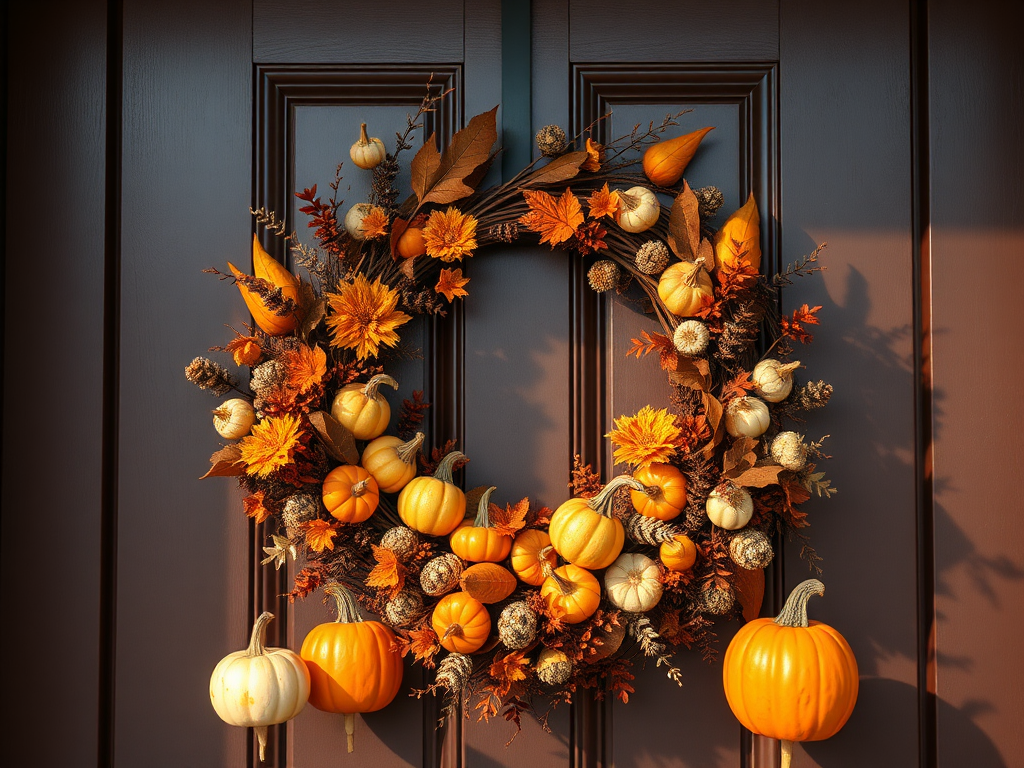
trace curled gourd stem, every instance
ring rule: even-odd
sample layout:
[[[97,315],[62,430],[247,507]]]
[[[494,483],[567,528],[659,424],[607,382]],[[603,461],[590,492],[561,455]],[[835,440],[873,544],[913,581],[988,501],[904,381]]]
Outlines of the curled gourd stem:
[[[631,212],[637,208],[640,204],[638,196],[630,194],[624,191],[616,190],[616,194],[624,212]]]
[[[356,602],[351,592],[346,587],[336,582],[334,582],[324,587],[325,594],[329,595],[335,599],[338,616],[335,622],[348,623],[361,622],[362,618],[359,614]]]
[[[364,147],[370,145],[370,139],[368,135],[366,123],[361,123],[360,132],[359,145]]]
[[[559,575],[549,563],[545,562],[542,567],[542,572],[546,578],[552,578],[564,596],[569,596],[575,593],[577,589],[577,585],[573,582]]]
[[[695,267],[684,279],[683,281],[685,285],[691,288],[695,288],[699,286],[699,281],[698,276],[706,261],[705,256],[699,256],[692,262]]]
[[[453,623],[447,627],[441,639],[442,642],[452,636],[459,637],[465,636],[463,626],[457,623]]]
[[[615,492],[624,485],[636,491],[647,492],[647,487],[629,475],[621,475],[614,478],[595,496],[587,500],[588,506],[593,510],[607,517],[612,517],[612,508]]]
[[[781,740],[781,757],[780,768],[790,768],[791,765],[793,742],[789,740]]]
[[[401,461],[406,464],[411,464],[415,463],[416,457],[425,438],[424,432],[417,432],[413,438],[407,442],[400,445],[395,448],[396,453]]]
[[[379,399],[378,390],[384,383],[396,390],[399,388],[398,382],[392,377],[386,374],[377,374],[371,378],[363,388],[362,393],[367,399],[372,400]]]
[[[246,652],[246,657],[252,657],[264,655],[265,651],[264,638],[266,625],[275,618],[274,614],[267,612],[263,612],[257,619],[253,628],[249,645]]]
[[[808,579],[795,587],[790,594],[781,612],[774,620],[777,625],[789,627],[808,627],[807,604],[811,595],[823,596],[825,588],[823,583],[816,579]]]
[[[553,545],[550,544],[538,551],[537,556],[539,561],[546,561],[548,554],[554,550]]]
[[[259,758],[261,762],[265,762],[265,752],[268,740],[268,726],[254,726],[254,730],[257,738],[259,750]]]
[[[369,479],[365,479],[358,482],[351,487],[351,496],[354,498],[358,498],[366,493],[369,483]]]
[[[353,713],[346,713],[344,718],[345,720],[345,727],[347,738],[347,751],[350,753],[354,751],[355,717]]]
[[[474,527],[490,528],[489,513],[489,500],[492,493],[497,488],[493,486],[483,492],[479,501],[477,514],[474,523]]]
[[[441,480],[444,482],[452,484],[453,480],[452,476],[453,466],[456,462],[467,458],[464,454],[458,451],[452,451],[443,458],[439,464],[434,474],[434,478]]]

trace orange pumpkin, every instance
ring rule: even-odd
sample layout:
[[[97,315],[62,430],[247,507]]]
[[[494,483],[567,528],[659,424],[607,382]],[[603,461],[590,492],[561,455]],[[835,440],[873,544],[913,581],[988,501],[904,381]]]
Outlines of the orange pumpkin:
[[[512,545],[512,538],[490,527],[488,510],[491,493],[497,488],[491,486],[480,497],[476,518],[472,523],[465,521],[451,534],[450,543],[452,551],[462,559],[472,562],[498,562],[507,557]]]
[[[558,554],[573,564],[590,569],[601,569],[611,564],[620,554],[624,541],[624,530],[620,521],[612,516],[612,508],[615,491],[624,485],[637,490],[644,490],[644,485],[627,475],[620,475],[612,480],[595,496],[589,499],[573,498],[561,504],[552,516],[549,528],[551,542]]]
[[[401,687],[403,668],[401,654],[397,651],[395,634],[379,621],[363,621],[359,615],[355,600],[347,589],[337,584],[330,584],[324,591],[335,598],[338,611],[338,620],[314,627],[306,636],[301,647],[300,654],[310,672],[310,688],[309,703],[322,711],[345,714],[346,731],[348,735],[348,752],[354,748],[354,714],[378,711],[392,702]]]
[[[642,515],[665,521],[673,519],[679,515],[685,507],[687,499],[687,486],[685,478],[681,471],[670,464],[655,463],[635,471],[633,477],[650,490],[644,491],[631,490],[631,500],[635,509]]]
[[[679,137],[655,143],[646,150],[643,159],[643,170],[652,183],[664,187],[673,185],[681,178],[686,167],[694,156],[703,137],[714,128],[707,127]]]
[[[537,529],[529,529],[519,533],[515,538],[512,545],[510,558],[512,569],[521,581],[533,586],[539,586],[545,581],[544,565],[548,564],[553,568],[557,563],[557,554],[551,545],[551,541],[547,532]]]
[[[663,542],[660,546],[659,555],[662,563],[671,571],[683,572],[693,567],[697,558],[697,550],[693,541],[684,534],[676,534],[671,540]]]
[[[701,256],[694,261],[679,261],[669,266],[659,278],[658,291],[659,296],[671,313],[681,317],[692,317],[714,298],[712,281],[704,266],[705,258]]]
[[[490,634],[491,620],[486,608],[482,603],[464,592],[457,592],[444,596],[435,607],[431,618],[432,626],[442,646],[450,652],[472,653],[482,647]]]
[[[364,450],[361,459],[361,464],[377,482],[380,491],[387,493],[397,493],[410,481],[414,478],[417,472],[417,456],[424,438],[423,432],[418,432],[409,442],[403,442],[400,438],[388,435],[379,437],[370,442]]]
[[[341,465],[332,470],[324,480],[322,494],[324,504],[329,513],[336,519],[345,523],[359,523],[368,519],[376,509],[379,503],[379,491],[376,481],[363,467],[350,465]]]
[[[554,570],[546,566],[547,576],[541,587],[541,595],[549,612],[562,618],[566,623],[573,624],[582,622],[596,611],[600,602],[600,585],[596,577],[587,570],[571,563]]]
[[[444,536],[453,532],[464,519],[466,504],[465,494],[452,481],[452,467],[455,462],[466,457],[461,452],[453,451],[445,456],[432,477],[416,477],[403,488],[398,499],[398,512],[402,520],[408,527],[425,534],[435,536]]]
[[[783,767],[790,765],[792,742],[821,740],[831,737],[840,730],[852,714],[858,695],[858,667],[851,648],[841,634],[828,625],[807,619],[807,603],[811,594],[824,594],[824,585],[815,578],[800,584],[792,591],[782,611],[775,619],[763,618],[750,621],[737,632],[726,652],[723,670],[724,688],[729,705],[737,719],[752,732],[782,740]]]
[[[387,384],[397,390],[398,382],[392,377],[385,374],[379,374],[370,378],[366,384],[358,383],[348,384],[338,391],[332,403],[331,410],[332,417],[352,433],[357,440],[371,440],[382,434],[387,427],[390,419],[390,407],[387,401],[379,392],[380,385]]]
[[[409,226],[401,235],[398,240],[397,247],[398,254],[404,259],[414,258],[426,253],[426,248],[423,230],[421,227],[413,227]]]
[[[268,282],[275,288],[280,289],[283,297],[299,304],[299,280],[265,251],[254,234],[253,241],[253,276]],[[277,315],[269,309],[259,295],[238,282],[237,286],[255,322],[263,331],[272,336],[278,336],[290,333],[297,327],[300,317],[296,311],[285,315]],[[244,276],[242,272],[229,262],[228,266],[235,279]]]

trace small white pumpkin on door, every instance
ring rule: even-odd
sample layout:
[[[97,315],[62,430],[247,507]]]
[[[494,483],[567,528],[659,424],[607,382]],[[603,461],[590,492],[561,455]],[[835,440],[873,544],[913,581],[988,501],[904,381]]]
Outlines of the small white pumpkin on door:
[[[636,553],[626,553],[619,556],[606,570],[604,578],[606,591],[609,601],[618,608],[631,613],[641,613],[650,610],[659,602],[663,590],[659,566],[656,561],[642,554]]]

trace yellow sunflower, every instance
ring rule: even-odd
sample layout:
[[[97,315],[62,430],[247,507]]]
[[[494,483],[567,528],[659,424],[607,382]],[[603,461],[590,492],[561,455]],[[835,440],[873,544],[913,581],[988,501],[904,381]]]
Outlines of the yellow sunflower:
[[[293,450],[299,443],[300,437],[299,422],[297,418],[287,414],[278,418],[270,417],[252,426],[251,434],[242,439],[238,445],[241,453],[241,459],[246,465],[246,474],[266,477],[276,470],[291,463]]]
[[[464,214],[454,207],[449,207],[445,212],[436,210],[431,213],[423,230],[423,235],[427,254],[446,262],[460,260],[465,256],[472,256],[472,251],[478,246],[475,238],[477,221],[473,216]]]
[[[359,360],[377,356],[381,345],[395,347],[399,339],[396,328],[411,320],[410,316],[397,310],[398,293],[377,278],[371,284],[363,274],[358,274],[352,283],[340,283],[338,293],[327,293],[327,300],[332,311],[325,322],[332,333],[331,346],[355,349]]]
[[[644,407],[634,416],[622,416],[614,421],[615,429],[606,435],[617,447],[614,453],[615,463],[631,463],[640,469],[656,462],[666,462],[676,454],[680,430],[675,423],[675,417],[669,414],[666,409],[655,410],[649,405]]]

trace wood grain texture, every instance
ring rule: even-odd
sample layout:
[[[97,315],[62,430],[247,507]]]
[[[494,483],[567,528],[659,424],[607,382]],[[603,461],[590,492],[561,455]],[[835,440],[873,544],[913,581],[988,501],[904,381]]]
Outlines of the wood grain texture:
[[[1024,8],[1018,3],[986,2],[970,7],[940,0],[929,3],[929,87],[931,168],[932,348],[935,574],[935,648],[937,764],[945,768],[961,765],[995,768],[1019,764],[1024,747],[1019,715],[1024,711],[1024,667],[1016,641],[1024,630],[1024,534],[1021,530],[1019,489],[1024,459],[1020,436],[1024,413],[1018,397],[1000,395],[1024,374],[1019,355],[1024,346],[1019,307],[1024,285],[1019,261],[1024,249],[1024,101],[1021,96],[1024,61],[1016,31],[1024,20]],[[981,269],[964,270],[964,258],[980,259]]]
[[[24,658],[26,636],[45,663],[15,663],[8,668],[4,683],[18,694],[3,697],[4,762],[21,765],[95,766],[98,734],[100,564],[104,278],[106,35],[107,3],[92,1],[48,4],[11,3],[3,12],[7,15],[6,238],[5,248],[2,530],[2,612],[6,622],[0,645],[5,658]],[[80,703],[63,711],[59,738],[54,737],[52,713],[56,690],[66,700]],[[73,491],[73,505],[52,504],[50,491],[56,483]],[[40,567],[40,555],[61,567]]]
[[[823,306],[814,344],[794,355],[806,365],[799,380],[823,378],[836,386],[829,408],[812,414],[801,428],[812,439],[831,432],[827,469],[841,493],[828,502],[809,502],[812,542],[823,560],[826,597],[811,604],[812,617],[837,627],[851,643],[863,675],[859,704],[846,728],[831,740],[801,745],[794,754],[794,766],[826,765],[832,767],[862,765],[869,745],[885,745],[879,759],[890,765],[915,765],[917,760],[917,668],[915,462],[913,348],[913,244],[911,239],[909,33],[908,7],[878,1],[851,7],[798,1],[782,3],[780,57],[782,167],[783,261],[791,261],[826,240],[825,274],[798,282],[782,294],[785,311],[806,304]],[[795,546],[786,551],[786,583],[789,588],[808,575]]]
[[[209,707],[209,675],[217,661],[228,652],[245,647],[249,632],[248,573],[248,525],[231,482],[193,480],[206,471],[207,455],[221,444],[206,415],[219,400],[185,382],[181,371],[196,354],[232,338],[225,322],[240,330],[249,317],[236,289],[200,272],[209,265],[224,267],[227,259],[247,263],[250,237],[251,133],[251,5],[246,0],[168,4],[130,0],[124,4],[124,83],[120,429],[115,760],[121,766],[244,765],[252,733],[220,723]]]

